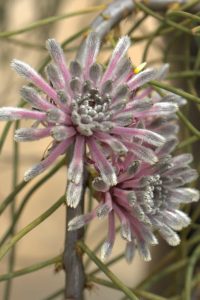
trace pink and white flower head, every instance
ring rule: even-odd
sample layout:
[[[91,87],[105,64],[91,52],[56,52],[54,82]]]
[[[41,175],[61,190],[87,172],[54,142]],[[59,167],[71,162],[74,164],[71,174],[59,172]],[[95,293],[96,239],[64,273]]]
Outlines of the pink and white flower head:
[[[120,159],[116,162],[117,182],[115,186],[110,187],[99,177],[95,178],[93,182],[93,188],[97,191],[96,198],[99,203],[97,207],[89,213],[82,215],[76,217],[69,222],[69,230],[75,230],[83,226],[96,217],[101,218],[108,217],[108,237],[102,247],[101,254],[102,259],[107,258],[111,253],[114,244],[116,232],[115,224],[116,216],[120,222],[121,235],[126,241],[125,257],[129,263],[132,259],[137,248],[142,258],[146,261],[151,260],[150,245],[154,245],[159,244],[156,235],[158,233],[166,240],[169,245],[174,246],[180,244],[180,238],[176,232],[189,225],[191,219],[181,209],[182,204],[187,204],[199,200],[199,192],[195,189],[184,186],[196,179],[198,175],[196,171],[188,166],[193,157],[189,154],[183,154],[173,157],[170,154],[177,142],[175,139],[171,139],[163,146],[156,150],[156,154],[159,160],[153,165],[137,161],[137,157],[133,154],[128,154],[124,160]]]
[[[166,116],[174,113],[177,109],[177,104],[170,101],[153,101],[150,97],[151,89],[145,89],[142,93],[140,88],[151,80],[162,78],[166,72],[167,66],[159,70],[147,69],[134,75],[131,63],[126,57],[127,51],[131,43],[127,36],[120,38],[113,52],[107,67],[104,71],[102,66],[96,61],[100,46],[100,39],[93,31],[87,38],[81,65],[78,60],[72,61],[69,66],[66,65],[62,49],[54,39],[47,40],[47,46],[53,62],[47,66],[46,71],[49,83],[42,78],[32,67],[18,60],[13,60],[11,66],[37,88],[26,86],[21,89],[21,95],[25,101],[31,104],[33,110],[22,108],[4,107],[0,109],[0,120],[9,120],[30,119],[36,121],[31,128],[20,128],[15,133],[15,141],[32,141],[51,136],[53,140],[51,149],[49,149],[47,157],[26,172],[24,178],[26,182],[46,170],[59,156],[65,153],[70,145],[74,145],[73,156],[68,171],[68,181],[67,202],[69,206],[75,207],[79,204],[82,187],[84,164],[87,156],[93,160],[104,181],[110,186],[116,186],[117,182],[116,172],[108,157],[113,154],[124,155],[129,151],[138,159],[151,164],[156,163],[158,159],[154,150],[166,141],[162,134],[146,128],[145,121],[156,116]]]

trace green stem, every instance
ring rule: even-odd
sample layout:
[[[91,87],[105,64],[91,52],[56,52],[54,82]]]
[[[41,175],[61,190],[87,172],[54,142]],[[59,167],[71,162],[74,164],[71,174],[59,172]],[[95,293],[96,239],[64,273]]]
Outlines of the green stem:
[[[175,72],[171,73],[167,76],[168,77],[166,78],[171,80],[172,79],[187,78],[200,77],[200,71],[196,70],[187,70],[180,72]]]
[[[193,280],[192,279],[191,287],[193,288],[197,286],[199,284],[200,280],[200,274],[197,274]],[[170,298],[170,300],[180,300],[185,299],[184,296],[185,298],[184,293],[186,291],[184,291],[180,294],[182,295],[177,295]]]
[[[18,180],[18,176],[19,158],[19,145],[14,140],[13,143],[14,152],[13,157],[13,176],[12,183],[13,189],[15,189],[17,185]],[[13,247],[9,257],[8,268],[9,273],[13,273],[12,272],[14,268],[15,260],[15,248]],[[5,285],[4,300],[9,300],[11,295],[12,280],[8,280]],[[16,208],[16,198],[17,197],[13,198],[12,204],[10,208],[11,216],[10,215],[11,224],[12,224]],[[17,121],[15,125],[14,131],[15,130],[17,130],[19,126],[19,121]],[[15,226],[13,226],[11,231],[12,237],[15,233]]]
[[[151,278],[149,278],[148,282],[146,282],[142,284],[139,285],[139,287],[146,288],[144,289],[148,288],[154,284],[159,281],[163,278],[173,273],[178,271],[186,266],[188,262],[188,259],[183,259],[179,261],[171,264],[167,267],[166,267],[160,271],[160,272],[156,274],[151,276]]]
[[[128,296],[129,299],[134,300],[139,300],[137,296],[125,285],[124,284],[120,279],[116,277],[114,273],[109,270],[106,265],[104,265],[92,251],[81,241],[80,240],[77,244],[78,247],[90,257],[90,258],[104,273],[114,284],[116,286],[122,291],[123,291],[126,296]]]
[[[143,288],[149,286],[149,281],[153,280],[153,282],[155,282],[154,279],[155,277],[159,278],[159,274],[163,272],[163,268],[165,273],[167,274],[162,275],[162,279],[164,275],[168,275],[175,270],[176,270],[177,266],[179,268],[184,267],[185,262],[183,261],[186,259],[174,263],[178,265],[171,265],[167,268],[171,268],[171,270],[169,269],[166,271],[165,272],[166,268],[164,270],[165,265],[168,264],[169,264],[170,260],[174,259],[176,255],[176,249],[174,249],[166,256],[163,259],[151,273],[148,277],[143,280],[137,287],[138,288]],[[195,236],[191,238],[190,239],[187,243],[188,250],[195,244],[200,242],[200,236],[198,232],[197,232]]]
[[[23,182],[21,182],[16,186],[15,190],[12,191],[1,204],[0,207],[0,216],[3,212],[7,207],[13,200],[16,195],[30,182],[21,181]]]
[[[2,32],[0,34],[0,38],[6,38],[14,35],[18,35],[23,33],[28,32],[37,28],[54,23],[67,18],[74,17],[80,15],[87,14],[99,11],[105,8],[107,6],[103,5],[98,5],[100,6],[96,6],[81,10],[73,12],[58,16],[54,16],[50,17],[34,22],[28,26],[22,28],[17,30],[12,31]]]
[[[179,149],[178,150],[188,146],[189,145],[198,141],[199,139],[199,137],[195,136],[191,136],[191,137],[178,144],[177,148],[175,149]]]
[[[0,260],[4,257],[11,248],[21,239],[29,232],[45,220],[55,211],[65,202],[65,196],[61,196],[58,201],[55,203],[46,211],[25,227],[22,229],[9,240],[11,241],[9,241],[0,248]]]
[[[103,279],[90,275],[87,276],[88,281],[91,281],[100,285],[102,285],[113,289],[120,290],[122,290],[121,289],[111,282],[104,279]],[[143,297],[148,300],[167,300],[166,298],[156,295],[152,293],[141,290],[134,290],[134,292],[137,296],[142,297]]]
[[[188,2],[181,7],[181,8],[183,11],[186,10],[190,9],[196,5],[197,4],[199,4],[199,0],[192,0]],[[170,11],[170,14],[172,12],[173,14],[173,11]]]
[[[158,37],[160,32],[161,32],[163,28],[163,24],[161,24],[156,30],[153,35],[149,38],[145,47],[142,58],[142,62],[143,60],[144,62],[148,60],[147,59],[148,53],[152,44],[154,40],[154,39]]]
[[[0,154],[3,148],[3,146],[5,142],[7,135],[11,127],[12,123],[13,122],[7,122],[2,133],[0,141]]]
[[[196,22],[200,22],[200,17],[198,15],[189,13],[184,11],[171,11],[170,14],[170,16],[181,16],[186,18],[187,19],[191,19],[191,20]]]
[[[112,265],[116,262],[123,258],[124,258],[124,252],[118,255],[114,258],[112,260],[108,261],[106,265],[107,265],[107,267]],[[101,269],[97,268],[95,270],[91,271],[92,272],[88,275],[95,275],[101,271]]]
[[[194,271],[195,265],[198,259],[199,259],[200,253],[200,246],[197,246],[197,247],[191,257],[189,261],[187,270],[186,270],[185,287],[185,295],[184,299],[186,300],[190,300],[192,296],[191,294],[192,288],[192,276]]]
[[[164,24],[166,24],[178,30],[190,35],[194,35],[192,31],[185,27],[171,20],[169,20],[166,16],[165,18],[161,16],[162,15],[156,13],[152,10],[142,3],[138,1],[135,2],[135,3],[137,7],[147,14],[150,15]]]
[[[0,281],[4,281],[17,277],[31,273],[37,271],[53,264],[61,263],[62,261],[62,255],[59,255],[57,256],[42,262],[38,263],[35,264],[25,268],[21,269],[17,271],[11,272],[6,274],[0,275]]]
[[[4,235],[1,239],[0,242],[0,247],[2,246],[11,233],[13,228],[17,222],[22,212],[28,201],[35,191],[41,186],[49,179],[64,165],[65,161],[65,159],[63,159],[51,170],[50,170],[48,174],[44,176],[29,190],[22,200],[20,205],[16,212],[15,213],[13,218],[13,222]]]
[[[96,246],[94,250],[92,251],[95,253],[97,253],[100,249],[106,239],[106,237],[103,237]],[[89,258],[89,256],[85,263],[85,269],[87,269],[91,262],[91,260]],[[120,228],[119,226],[116,230],[116,233],[119,232]]]
[[[145,13],[141,18],[137,20],[137,21],[129,30],[127,34],[128,36],[132,34],[143,22],[144,20],[145,22],[145,19],[149,16]]]
[[[193,133],[196,137],[198,137],[199,140],[200,138],[200,131],[195,128],[192,124],[182,113],[183,112],[178,111],[177,114],[181,120],[189,130],[192,134]]]
[[[174,88],[173,86],[162,82],[163,83],[153,80],[150,83],[150,85],[169,91],[182,97],[186,99],[197,103],[200,104],[200,98],[184,91],[182,89]]]
[[[2,42],[13,44],[15,46],[20,46],[24,48],[30,48],[32,50],[45,51],[46,53],[46,49],[44,45],[40,44],[33,43],[26,40],[22,40],[17,38],[12,38],[12,37],[10,38],[2,39]]]

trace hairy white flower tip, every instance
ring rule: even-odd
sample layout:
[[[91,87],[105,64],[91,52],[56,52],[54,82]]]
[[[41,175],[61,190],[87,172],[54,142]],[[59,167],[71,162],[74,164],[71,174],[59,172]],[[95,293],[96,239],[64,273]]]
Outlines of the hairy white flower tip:
[[[168,114],[172,114],[176,112],[177,112],[178,108],[178,105],[176,103],[166,102],[159,102],[161,103],[156,103],[153,105],[153,109],[159,114],[159,113],[163,115]]]
[[[162,101],[168,102],[172,102],[177,104],[178,106],[182,106],[186,104],[187,104],[187,100],[184,98],[178,95],[168,92],[164,98],[162,98]]]
[[[181,154],[172,158],[172,160],[173,164],[178,165],[185,165],[190,164],[193,160],[193,155],[189,153],[183,153],[185,154]]]
[[[96,32],[92,31],[93,32],[90,32],[86,40],[87,49],[85,50],[89,52],[90,50],[93,51],[92,55],[94,58],[95,59],[98,53],[100,46],[101,40],[99,36]]]
[[[101,248],[101,260],[104,261],[111,255],[113,245],[109,241],[105,241]]]
[[[117,177],[113,169],[112,172],[105,172],[103,173],[104,170],[101,170],[101,175],[103,179],[104,182],[105,180],[106,184],[107,182],[109,186],[115,186],[117,183]]]
[[[26,100],[29,100],[31,103],[32,101],[37,95],[37,93],[35,89],[31,87],[27,86],[23,86],[20,91],[21,97]]]
[[[179,210],[175,210],[175,212],[178,218],[180,225],[180,230],[183,228],[187,227],[191,222],[191,220],[188,215],[183,212]]]
[[[163,226],[159,231],[160,235],[165,239],[168,244],[172,246],[178,246],[176,245],[180,244],[180,239],[177,233],[172,230],[172,229],[167,226]]]
[[[15,59],[14,58],[11,62],[11,67],[20,75],[26,78],[30,77],[33,71],[35,74],[35,71],[27,64],[19,60]]]
[[[58,141],[61,141],[66,139],[70,136],[68,136],[67,127],[65,126],[56,126],[52,128],[51,133],[54,139]]]
[[[105,192],[109,190],[109,187],[105,181],[103,181],[101,177],[96,177],[92,182],[92,184],[93,188],[97,191]]]
[[[138,251],[142,259],[147,262],[151,261],[151,254],[147,243],[143,242],[141,242],[137,243],[137,245]]]
[[[123,56],[124,56],[131,44],[130,38],[126,35],[126,36],[121,37],[118,42],[113,52],[113,56],[117,54],[118,53],[122,55]]]
[[[156,78],[157,74],[157,70],[152,68],[149,68],[139,73],[133,77],[134,78],[129,81],[129,86],[131,89],[135,89],[139,87]]]
[[[188,193],[189,195],[190,193],[191,201],[191,202],[195,202],[199,201],[200,195],[200,194],[199,190],[191,188],[186,188]]]
[[[163,64],[158,70],[156,78],[157,80],[161,80],[165,79],[165,78],[167,75],[169,71],[170,65],[171,64],[165,63],[167,64]]]
[[[47,115],[47,119],[49,122],[53,122],[55,123],[60,122],[62,117],[61,112],[59,109],[55,108],[56,109],[52,109],[48,110]]]
[[[134,257],[136,248],[135,245],[134,241],[130,241],[132,242],[127,242],[125,252],[125,256],[127,263],[131,263]]]
[[[155,235],[152,235],[152,240],[150,241],[151,245],[154,245],[152,246],[157,245],[159,244],[159,242]]]
[[[143,239],[145,240],[146,244],[149,244],[153,246],[156,245],[158,245],[158,240],[154,234],[153,235],[152,228],[152,224],[149,224],[150,226],[143,227],[142,232]],[[146,225],[148,224],[145,222],[146,220],[144,221]]]
[[[131,152],[133,152],[137,158],[148,163],[152,165],[153,164],[154,164],[159,161],[158,160],[157,156],[155,154],[151,149],[147,148],[144,147],[139,144],[134,144],[134,147],[131,148]]]
[[[72,61],[71,60],[70,65],[69,69],[70,67],[70,72],[73,78],[74,77],[80,77],[82,72],[82,68],[79,62],[75,60],[76,61]]]
[[[130,206],[134,206],[135,205],[137,201],[137,197],[135,192],[134,191],[130,191],[127,195],[127,199]]]
[[[69,207],[76,208],[79,203],[81,198],[82,188],[82,183],[81,183],[78,185],[75,184],[71,182],[68,185],[67,193],[66,196],[67,204]]]
[[[96,213],[97,217],[101,219],[108,215],[112,208],[107,205],[108,204],[104,204],[100,206],[96,209]]]
[[[13,120],[17,120],[18,118],[16,114],[13,114],[14,108],[10,107],[3,107],[1,108],[0,109],[0,121],[6,121]]]
[[[78,185],[82,178],[83,174],[83,166],[82,164],[78,165],[79,164],[73,164],[73,162],[72,162],[69,167],[68,172],[68,179],[73,183],[77,185]]]
[[[44,167],[41,163],[39,164],[38,164],[34,166],[25,172],[24,177],[24,181],[27,182],[32,179],[36,176],[40,174],[44,171]]]
[[[161,155],[168,153],[170,153],[174,150],[178,143],[178,140],[177,139],[173,137],[173,138],[170,139],[166,141],[166,143],[164,145],[157,149],[156,153],[159,153]]]
[[[91,80],[95,83],[97,83],[100,79],[102,75],[102,69],[101,65],[100,65],[96,63],[95,63],[93,64],[92,64],[89,70],[89,76]]]
[[[180,239],[178,235],[178,234],[175,233],[174,235],[167,238],[166,241],[167,241],[169,245],[174,246],[176,246],[180,244]]]
[[[154,132],[149,131],[147,134],[145,134],[144,133],[143,140],[152,145],[157,146],[158,146],[158,147],[163,145],[166,141],[166,138],[162,136],[161,135]]]
[[[68,227],[68,231],[71,231],[76,230],[82,227],[86,224],[85,220],[84,215],[80,215],[75,217],[70,221],[69,220]]]
[[[47,49],[52,56],[55,60],[60,58],[60,57],[62,54],[62,50],[60,46],[55,39],[48,39],[46,43],[46,45]]]
[[[114,139],[110,141],[110,145],[113,150],[114,151],[120,155],[123,155],[127,153],[128,151],[127,147],[122,143],[116,139],[115,141]]]
[[[14,135],[14,139],[16,142],[31,141],[35,140],[34,135],[33,137],[34,129],[32,128],[21,128],[16,130]]]
[[[129,224],[122,224],[121,229],[121,234],[122,238],[123,238],[129,242],[131,242],[132,239],[131,234],[131,229]]]
[[[63,88],[64,84],[63,78],[62,78],[61,74],[60,74],[58,69],[55,65],[50,63],[50,64],[47,65],[45,69],[47,76],[48,77],[50,82],[53,84],[54,88],[58,90],[59,89]]]

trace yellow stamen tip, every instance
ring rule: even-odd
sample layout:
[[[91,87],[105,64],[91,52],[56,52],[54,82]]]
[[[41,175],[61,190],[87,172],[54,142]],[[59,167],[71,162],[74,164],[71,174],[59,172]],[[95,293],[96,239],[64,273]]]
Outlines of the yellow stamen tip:
[[[142,71],[145,67],[147,63],[145,62],[141,64],[133,70],[135,74],[137,74]]]

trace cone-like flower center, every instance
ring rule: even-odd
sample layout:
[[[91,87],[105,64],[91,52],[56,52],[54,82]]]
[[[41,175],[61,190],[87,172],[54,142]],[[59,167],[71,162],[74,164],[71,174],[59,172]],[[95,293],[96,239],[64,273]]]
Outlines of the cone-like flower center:
[[[107,132],[110,128],[109,126],[103,129],[102,124],[100,123],[110,121],[112,114],[109,110],[110,105],[112,100],[111,94],[105,92],[105,93],[101,92],[96,88],[92,86],[90,81],[88,80],[83,83],[81,94],[79,92],[73,99],[71,104],[72,112],[72,116],[71,114],[73,124],[78,127],[77,129],[81,134],[89,136],[93,134],[93,129],[99,129]],[[72,83],[75,78],[70,82]]]
[[[145,190],[143,198],[145,203],[147,204],[145,208],[149,211],[147,212],[155,213],[159,211],[159,209],[164,202],[166,201],[167,197],[167,190],[164,188],[162,179],[161,179],[160,175],[157,174],[157,175],[147,177],[146,179],[145,177]]]

